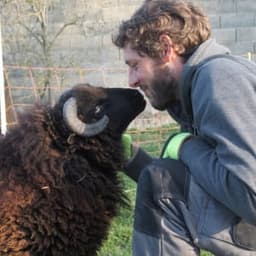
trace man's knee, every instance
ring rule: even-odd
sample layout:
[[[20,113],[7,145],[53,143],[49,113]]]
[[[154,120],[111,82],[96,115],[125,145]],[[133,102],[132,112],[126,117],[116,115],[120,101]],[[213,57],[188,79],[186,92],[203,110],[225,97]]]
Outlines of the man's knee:
[[[189,183],[189,179],[190,175],[186,166],[182,162],[170,159],[157,159],[145,168],[142,172],[138,182],[138,192],[142,193],[146,196],[151,198],[151,200],[157,201],[163,197],[174,198],[182,201],[186,200],[186,196],[188,189]]]
[[[169,198],[173,202],[178,200],[185,201],[185,194],[187,183],[187,179],[188,173],[185,166],[181,162],[173,160],[165,159],[159,159],[154,161],[143,170],[138,181],[137,194],[135,212],[135,221],[134,225],[136,230],[152,235],[157,236],[161,233],[160,229],[161,225],[160,223],[164,213],[164,209],[162,209],[164,199]],[[175,199],[174,201],[171,199]]]

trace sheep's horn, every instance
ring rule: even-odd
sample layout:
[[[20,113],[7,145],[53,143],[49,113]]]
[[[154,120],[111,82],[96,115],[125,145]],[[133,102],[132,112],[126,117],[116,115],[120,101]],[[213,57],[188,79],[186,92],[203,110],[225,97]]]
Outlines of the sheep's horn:
[[[76,100],[74,97],[70,97],[64,104],[63,109],[63,116],[64,120],[70,129],[77,134],[83,136],[93,136],[98,134],[105,129],[109,121],[109,118],[105,115],[99,120],[96,122],[91,124],[87,124],[81,121],[77,116],[77,105]]]

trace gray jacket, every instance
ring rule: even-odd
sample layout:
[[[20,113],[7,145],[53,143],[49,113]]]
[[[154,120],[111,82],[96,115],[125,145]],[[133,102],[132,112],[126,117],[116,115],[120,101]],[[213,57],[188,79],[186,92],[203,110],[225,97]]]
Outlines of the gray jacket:
[[[187,123],[191,126],[195,136],[183,145],[181,152],[181,159],[189,168],[191,173],[198,183],[210,194],[240,216],[255,224],[256,222],[256,146],[254,138],[256,134],[256,65],[243,58],[233,56],[225,57],[229,50],[219,45],[212,39],[202,44],[189,59],[186,64],[180,80],[180,91],[182,107]],[[215,56],[219,54],[223,54],[223,56]]]
[[[180,124],[183,131],[190,131],[195,135],[185,142],[181,149],[180,155],[181,159],[188,167],[196,182],[211,195],[239,216],[256,225],[256,93],[256,65],[241,57],[229,56],[229,50],[218,44],[211,38],[199,46],[185,64],[181,78],[179,82],[181,103],[167,111]],[[136,159],[129,164],[132,168],[140,166],[143,157]],[[146,163],[150,162],[147,157]]]

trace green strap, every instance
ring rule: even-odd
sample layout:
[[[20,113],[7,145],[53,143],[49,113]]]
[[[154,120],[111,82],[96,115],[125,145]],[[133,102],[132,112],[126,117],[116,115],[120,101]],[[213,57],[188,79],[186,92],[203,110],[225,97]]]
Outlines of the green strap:
[[[124,156],[125,160],[129,160],[131,158],[132,154],[132,139],[131,135],[127,134],[123,134],[122,137],[122,141],[124,153]]]
[[[187,138],[191,137],[191,134],[186,132],[184,132],[176,135],[171,139],[167,146],[163,155],[163,158],[169,158],[167,157],[174,159],[174,160],[178,160],[179,158],[179,154],[180,148],[183,143]]]

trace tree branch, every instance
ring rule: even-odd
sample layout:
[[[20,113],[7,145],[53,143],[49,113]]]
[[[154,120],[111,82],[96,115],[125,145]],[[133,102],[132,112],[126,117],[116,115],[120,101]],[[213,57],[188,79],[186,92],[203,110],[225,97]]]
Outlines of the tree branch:
[[[37,40],[40,45],[44,44],[43,43],[42,39],[41,41],[40,35],[39,35],[36,33],[25,24],[19,21],[18,24],[19,24],[23,27]]]
[[[56,40],[68,26],[72,26],[77,24],[78,18],[77,20],[64,24],[55,35],[49,44],[49,48],[50,50],[52,46]]]

